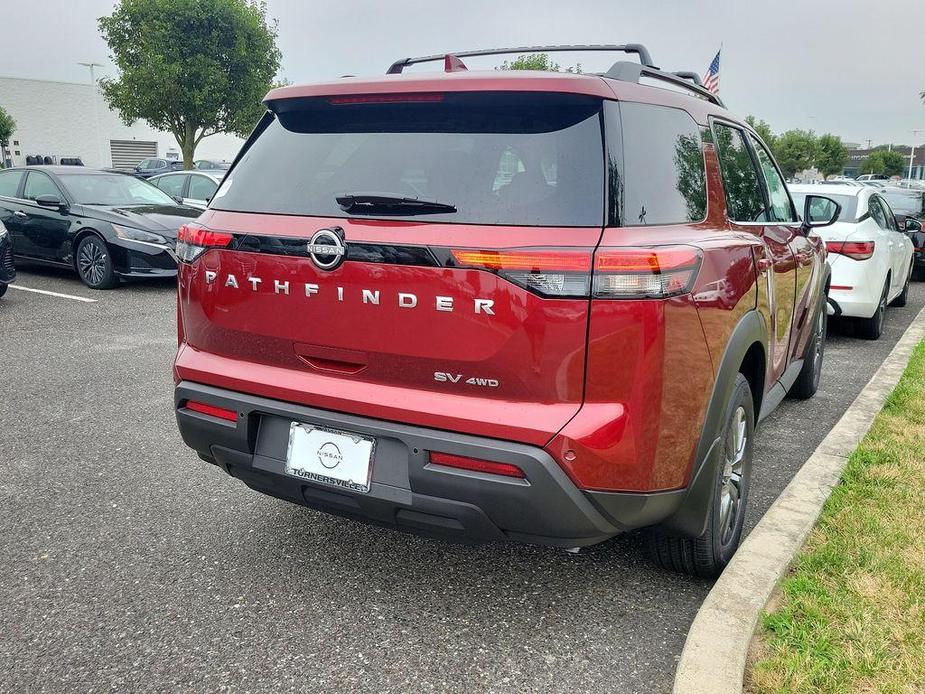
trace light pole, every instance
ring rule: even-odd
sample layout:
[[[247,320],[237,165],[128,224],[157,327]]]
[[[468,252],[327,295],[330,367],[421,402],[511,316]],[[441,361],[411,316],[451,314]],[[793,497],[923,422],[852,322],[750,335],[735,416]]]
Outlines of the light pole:
[[[912,173],[914,157],[915,149],[915,141],[914,139],[911,148],[909,169],[907,178],[912,179]],[[921,129],[912,129],[911,131],[914,136],[919,132],[921,132]]]
[[[97,85],[94,71],[95,67],[101,67],[104,65],[93,62],[78,62],[78,64],[89,68],[92,91],[91,95],[94,123],[95,136],[99,167],[103,167],[105,165],[101,146],[97,105]]]

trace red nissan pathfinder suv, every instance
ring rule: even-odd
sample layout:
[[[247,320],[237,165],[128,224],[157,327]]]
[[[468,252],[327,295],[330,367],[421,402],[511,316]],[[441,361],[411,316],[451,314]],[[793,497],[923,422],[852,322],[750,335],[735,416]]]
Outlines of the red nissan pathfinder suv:
[[[511,51],[606,50],[636,54],[600,75],[467,70],[461,58],[502,52],[486,51],[400,60],[382,77],[276,88],[265,97],[267,111],[243,147],[203,216],[180,231],[175,408],[182,439],[202,458],[259,491],[333,513],[424,533],[481,540],[509,539],[572,548],[597,543],[630,529],[652,526],[650,548],[663,567],[714,576],[726,565],[739,543],[748,493],[755,425],[788,394],[809,398],[817,388],[823,355],[828,281],[823,242],[798,215],[777,166],[761,139],[691,75],[657,69],[643,45],[519,48]],[[443,59],[445,71],[401,73],[406,65]]]

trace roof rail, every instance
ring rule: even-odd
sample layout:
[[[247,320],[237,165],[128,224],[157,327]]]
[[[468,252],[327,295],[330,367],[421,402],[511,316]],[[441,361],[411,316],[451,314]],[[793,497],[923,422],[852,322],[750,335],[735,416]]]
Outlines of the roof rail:
[[[641,64],[653,69],[658,69],[654,64],[647,48],[640,44],[609,45],[604,43],[594,45],[568,45],[528,46],[508,48],[498,48],[470,51],[456,52],[449,54],[458,59],[468,57],[525,53],[576,52],[599,51],[633,53],[638,55]],[[404,67],[414,64],[444,60],[448,54],[441,54],[429,56],[404,58],[395,62],[389,67],[387,74],[400,74]]]
[[[690,80],[697,86],[704,87],[703,83],[700,77],[696,72],[688,71],[674,71],[673,74],[684,79]]]
[[[646,77],[667,82],[682,88],[723,108],[726,106],[719,97],[702,86],[699,78],[695,73],[687,72],[667,72],[651,66],[638,64],[627,61],[618,61],[605,73],[599,76],[625,82],[640,83],[641,78]]]

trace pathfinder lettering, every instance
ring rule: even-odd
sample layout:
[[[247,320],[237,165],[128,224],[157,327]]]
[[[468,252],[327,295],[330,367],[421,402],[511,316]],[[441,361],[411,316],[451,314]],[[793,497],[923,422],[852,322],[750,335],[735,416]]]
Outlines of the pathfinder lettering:
[[[356,293],[362,303],[371,306],[379,306],[383,295],[380,290],[373,290],[363,288]],[[443,296],[435,296],[432,304],[435,310],[441,312],[455,312],[456,301],[453,297]],[[473,303],[474,314],[494,315],[494,299],[474,298]],[[394,300],[399,308],[415,308],[419,305],[417,295],[407,292],[398,292]],[[325,295],[325,288],[313,283],[304,283],[304,298],[309,298]],[[290,295],[290,281],[272,280],[272,293]],[[258,277],[248,276],[244,281],[244,286],[250,285],[250,291],[259,292],[263,279]],[[227,273],[223,287],[240,290],[241,286],[235,274]],[[218,273],[211,271],[205,271],[206,284],[213,284],[218,278]],[[345,288],[338,286],[336,290],[337,300],[343,302],[345,298]]]

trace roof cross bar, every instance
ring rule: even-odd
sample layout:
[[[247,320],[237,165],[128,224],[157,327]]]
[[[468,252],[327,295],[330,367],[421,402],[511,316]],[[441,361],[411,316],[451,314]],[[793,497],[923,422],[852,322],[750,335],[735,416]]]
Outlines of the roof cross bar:
[[[654,67],[638,64],[627,61],[618,61],[605,73],[599,75],[603,77],[625,82],[640,83],[641,78],[645,77],[666,82],[682,88],[723,108],[726,106],[718,96],[696,82],[700,82],[699,77],[690,72],[669,72],[660,70]]]
[[[620,45],[596,44],[594,45],[566,45],[530,46],[507,48],[499,48],[458,52],[452,52],[451,55],[458,59],[469,57],[511,54],[563,52],[576,52],[599,51],[633,53],[638,55],[641,64],[653,69],[657,70],[647,48],[641,44],[628,44]],[[434,61],[445,60],[447,53],[437,55],[405,58],[394,62],[389,68],[386,74],[400,74],[404,67],[415,64]]]

